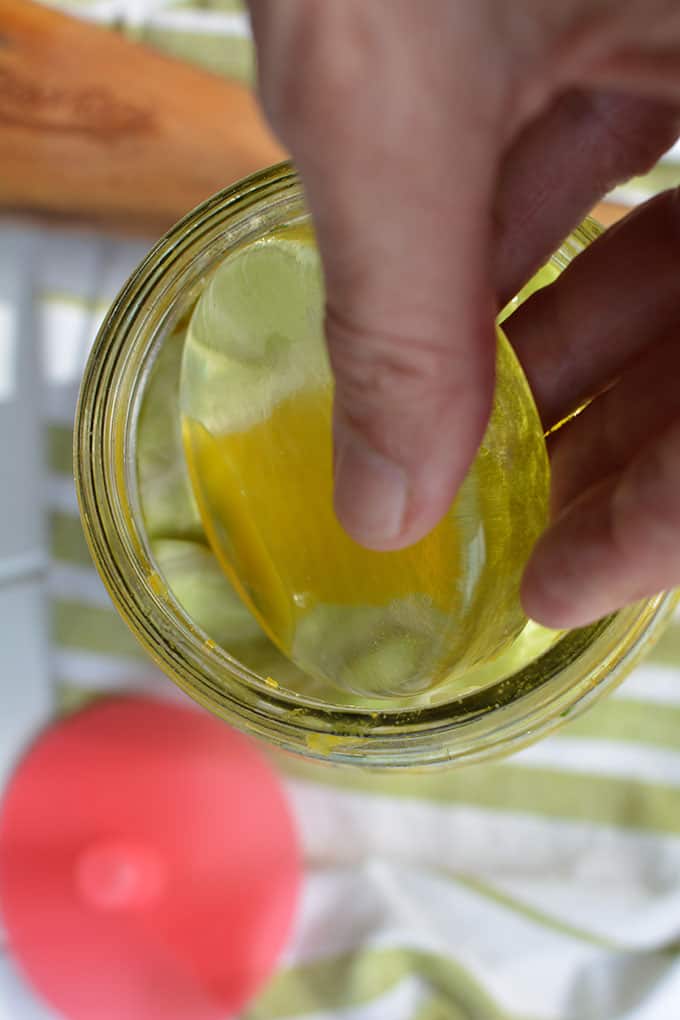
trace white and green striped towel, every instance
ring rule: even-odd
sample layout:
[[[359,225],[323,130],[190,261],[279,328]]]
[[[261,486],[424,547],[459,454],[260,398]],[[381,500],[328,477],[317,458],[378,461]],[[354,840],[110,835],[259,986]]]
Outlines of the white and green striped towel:
[[[281,766],[306,853],[306,879],[299,919],[280,971],[243,1020],[662,1020],[680,1018],[680,620],[616,694],[551,738],[503,763],[434,774],[393,777],[335,770],[288,761]],[[78,520],[71,466],[72,421],[78,384],[87,351],[107,306],[147,246],[80,232],[41,233],[0,222],[0,413],[3,357],[7,377],[21,291],[24,311],[22,344],[36,344],[42,368],[32,376],[34,407],[42,407],[46,457],[44,501],[49,527],[50,703],[26,682],[33,713],[5,700],[15,750],[28,740],[46,710],[56,712],[89,691],[134,689],[171,690],[116,616],[90,562]],[[166,50],[226,73],[249,74],[253,60],[241,6],[228,0],[181,3],[146,0],[72,0],[59,6],[112,24]],[[53,1014],[33,1000],[6,958],[0,967],[0,1020],[45,1020]],[[3,678],[3,687],[21,686],[23,668]],[[40,572],[40,559],[27,557],[28,571]],[[5,262],[15,276],[1,278]],[[25,414],[26,398],[13,414]]]

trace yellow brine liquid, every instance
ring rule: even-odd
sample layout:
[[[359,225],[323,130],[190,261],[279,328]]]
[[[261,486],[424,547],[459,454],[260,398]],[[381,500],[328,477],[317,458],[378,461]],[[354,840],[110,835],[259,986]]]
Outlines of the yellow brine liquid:
[[[232,253],[213,274],[195,308],[184,348],[180,389],[183,438],[190,476],[205,531],[223,570],[274,642],[306,673],[363,696],[383,698],[423,692],[501,654],[527,623],[517,597],[523,568],[547,517],[549,471],[542,429],[524,376],[510,347],[499,329],[496,404],[480,452],[447,516],[430,534],[410,548],[394,552],[367,551],[348,537],[335,518],[332,501],[331,376],[323,339],[323,285],[319,258],[311,229],[307,223],[276,231]]]

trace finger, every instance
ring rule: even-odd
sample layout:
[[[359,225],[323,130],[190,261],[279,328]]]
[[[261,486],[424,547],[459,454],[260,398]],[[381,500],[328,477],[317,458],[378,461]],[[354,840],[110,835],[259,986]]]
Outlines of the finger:
[[[494,276],[502,305],[511,298],[603,196],[616,185],[650,169],[680,135],[680,112],[677,107],[614,93],[588,93],[575,91],[562,95],[549,110],[523,131],[503,160],[495,213],[494,248]]]
[[[680,189],[664,193],[634,211],[577,257],[554,284],[538,292],[504,324],[525,370],[546,428],[552,426],[612,381],[650,340],[669,330],[677,318],[679,302],[678,267],[680,260]]]
[[[487,268],[490,248],[488,216],[501,134],[498,91],[482,89],[466,41],[452,54],[444,17],[413,24],[409,3],[392,6],[390,46],[375,47],[375,37],[384,35],[384,22],[365,6],[359,23],[354,10],[350,39],[362,43],[358,48],[337,46],[337,39],[347,38],[346,8],[332,7],[333,31],[318,32],[319,18],[305,18],[299,67],[290,35],[291,19],[280,21],[274,37],[288,36],[281,50],[295,68],[293,93],[289,77],[272,76],[272,33],[258,31],[268,104],[302,170],[318,230],[328,286],[328,340],[336,378],[337,510],[354,537],[377,548],[394,548],[416,540],[444,514],[474,452],[487,417],[493,370]],[[508,159],[504,208],[518,211],[508,218],[512,229],[500,232],[500,251],[525,231],[516,277],[536,266],[598,195],[615,181],[645,167],[673,140],[668,112],[652,105],[606,96],[590,102],[564,101],[562,133],[545,119],[526,135],[533,145],[516,146]],[[556,142],[568,135],[572,170],[553,217],[542,216],[535,189],[518,189],[531,164],[551,178],[550,166],[562,175],[567,153]],[[366,71],[360,53],[367,50],[389,60]],[[403,143],[409,136],[418,137],[418,147]],[[461,160],[460,139],[465,139],[465,158]],[[455,68],[448,79],[441,69]],[[590,174],[595,184],[581,185]],[[426,51],[426,64],[416,57]]]
[[[492,400],[495,352],[495,303],[490,276],[491,205],[496,172],[499,125],[504,99],[495,75],[480,75],[476,51],[464,30],[447,30],[455,5],[439,4],[429,18],[414,18],[412,0],[394,0],[387,20],[383,4],[330,4],[317,7],[316,16],[287,27],[286,66],[263,84],[267,104],[302,173],[323,257],[327,298],[327,340],[335,378],[336,512],[349,533],[365,545],[384,550],[410,544],[427,532],[447,510],[482,438]],[[267,80],[280,57],[267,28],[261,47]]]
[[[644,448],[623,472],[597,484],[571,505],[539,541],[524,576],[522,598],[525,609],[532,618],[550,627],[565,628],[583,625],[627,604],[676,585],[680,579],[680,422],[676,421],[662,436]]]
[[[612,19],[609,26],[613,31],[610,41],[616,44],[594,48],[584,66],[575,61],[572,73],[598,87],[623,89],[641,95],[663,97],[680,103],[680,11],[676,0],[637,0],[639,1],[612,5]]]
[[[680,417],[680,336],[676,330],[670,337],[656,342],[627,368],[620,380],[595,400],[580,414],[556,433],[551,443],[552,503],[554,513],[558,513],[580,494],[603,478],[620,473],[647,443],[669,426],[676,417]],[[680,288],[678,289],[677,313],[680,320]]]

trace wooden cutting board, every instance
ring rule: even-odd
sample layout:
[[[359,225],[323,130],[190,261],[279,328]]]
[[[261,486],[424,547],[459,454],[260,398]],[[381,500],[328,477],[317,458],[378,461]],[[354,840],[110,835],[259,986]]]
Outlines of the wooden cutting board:
[[[0,208],[23,212],[30,211],[143,232],[162,231],[192,207],[218,189],[259,168],[284,158],[284,152],[270,133],[248,88],[159,54],[110,31],[23,0],[0,0]]]

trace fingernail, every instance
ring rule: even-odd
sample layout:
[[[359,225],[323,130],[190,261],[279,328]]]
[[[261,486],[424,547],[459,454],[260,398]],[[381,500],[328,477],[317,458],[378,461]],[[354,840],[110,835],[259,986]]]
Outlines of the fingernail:
[[[338,518],[350,535],[362,544],[378,547],[397,538],[401,531],[407,503],[408,486],[406,474],[402,468],[370,447],[352,430],[340,426],[335,429],[335,507]]]

